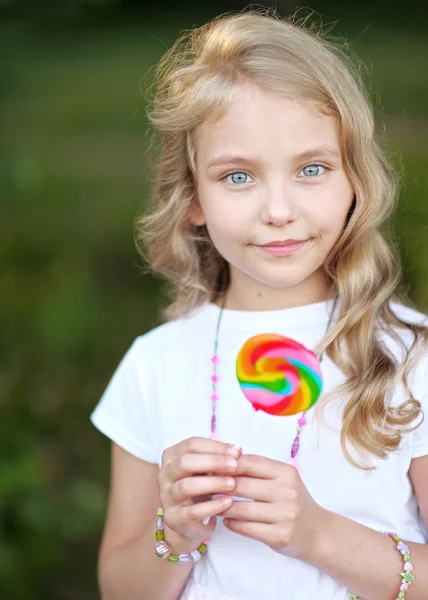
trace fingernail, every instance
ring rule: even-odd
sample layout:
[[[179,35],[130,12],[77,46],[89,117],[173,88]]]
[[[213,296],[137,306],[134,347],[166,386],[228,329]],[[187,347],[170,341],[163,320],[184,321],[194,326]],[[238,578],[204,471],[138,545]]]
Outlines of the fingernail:
[[[206,517],[208,518],[203,519],[202,523],[204,524],[202,525],[207,525],[209,523],[210,517]]]
[[[237,462],[234,458],[227,458],[227,466],[232,469],[234,469],[236,468],[238,463]]]
[[[228,454],[233,457],[236,458],[238,458],[241,450],[238,446],[235,445],[228,448]]]

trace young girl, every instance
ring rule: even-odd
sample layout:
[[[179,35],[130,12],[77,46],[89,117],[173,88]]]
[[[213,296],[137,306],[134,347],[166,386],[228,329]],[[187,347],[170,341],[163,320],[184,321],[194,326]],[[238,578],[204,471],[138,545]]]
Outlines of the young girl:
[[[369,600],[428,599],[428,422],[422,419],[428,405],[428,331],[425,317],[398,300],[399,267],[395,256],[379,229],[392,210],[396,194],[393,171],[384,158],[374,135],[373,115],[361,81],[341,51],[312,30],[272,16],[246,13],[219,18],[185,35],[161,60],[156,80],[157,92],[150,116],[159,133],[161,149],[154,175],[153,212],[139,221],[139,234],[146,244],[152,268],[172,281],[175,296],[168,312],[168,322],[137,338],[124,358],[92,416],[93,423],[113,441],[111,494],[98,567],[103,600],[342,600],[359,597]],[[236,375],[236,358],[247,339],[261,333],[282,335],[319,354],[324,388],[318,403],[305,411],[283,417],[252,408]]]

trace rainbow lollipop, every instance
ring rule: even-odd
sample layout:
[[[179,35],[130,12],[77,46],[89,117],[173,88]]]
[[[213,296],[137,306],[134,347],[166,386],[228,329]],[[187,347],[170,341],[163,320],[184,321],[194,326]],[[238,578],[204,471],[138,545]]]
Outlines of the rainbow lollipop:
[[[259,334],[248,339],[244,344],[238,354],[236,365],[237,377],[244,395],[250,401],[254,408],[276,416],[289,416],[309,409],[318,400],[322,387],[322,376],[319,359],[314,353],[301,344],[292,339],[276,334]]]

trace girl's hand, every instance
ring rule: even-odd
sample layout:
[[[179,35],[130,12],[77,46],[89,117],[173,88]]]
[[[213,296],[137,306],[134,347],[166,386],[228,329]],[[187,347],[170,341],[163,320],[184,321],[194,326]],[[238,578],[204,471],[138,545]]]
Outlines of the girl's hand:
[[[231,445],[205,438],[194,437],[185,440],[165,450],[162,457],[162,464],[159,474],[160,501],[163,507],[167,541],[168,537],[167,528],[186,538],[206,539],[213,532],[216,526],[216,518],[210,518],[221,513],[232,505],[232,499],[228,496],[212,499],[212,494],[228,494],[235,488],[235,480],[232,476],[235,472],[240,450]],[[202,523],[208,519],[208,524]]]
[[[223,513],[225,526],[232,531],[265,543],[278,553],[304,560],[316,540],[317,529],[322,520],[323,509],[312,498],[302,481],[298,472],[293,466],[257,455],[242,455],[239,459],[235,477],[236,483],[233,495],[255,500],[251,502],[243,501],[236,502]]]

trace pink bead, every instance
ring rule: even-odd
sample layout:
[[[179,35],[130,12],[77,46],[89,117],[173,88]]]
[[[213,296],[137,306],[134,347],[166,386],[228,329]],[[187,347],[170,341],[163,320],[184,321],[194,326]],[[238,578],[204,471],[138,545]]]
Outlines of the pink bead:
[[[215,393],[213,393],[210,397],[213,402],[216,402],[218,399],[218,395]]]
[[[295,458],[298,452],[300,444],[299,436],[296,436],[295,440],[293,442],[291,450],[291,458]]]
[[[409,587],[409,584],[405,582],[400,585],[400,591],[407,591]]]
[[[211,359],[211,361],[215,364],[217,364],[219,362],[219,358],[218,355],[214,354]]]
[[[204,543],[208,545],[211,544],[212,540],[212,538],[205,538],[207,539],[203,540],[203,544]]]
[[[404,565],[404,570],[407,571],[411,571],[413,570],[413,566],[411,562],[406,562]]]
[[[218,381],[218,377],[215,373],[211,378],[212,382],[216,383]]]
[[[304,413],[298,420],[298,425],[302,427],[303,426],[307,424],[307,423]]]

